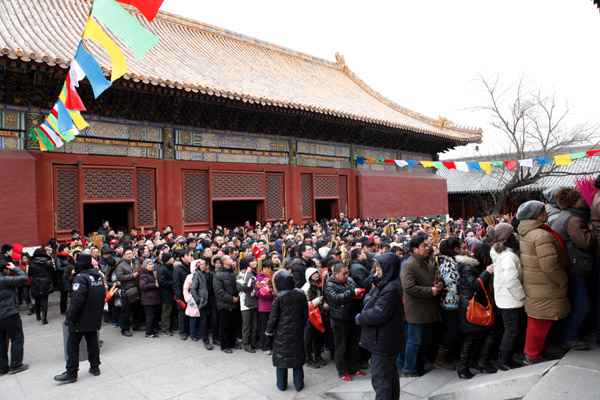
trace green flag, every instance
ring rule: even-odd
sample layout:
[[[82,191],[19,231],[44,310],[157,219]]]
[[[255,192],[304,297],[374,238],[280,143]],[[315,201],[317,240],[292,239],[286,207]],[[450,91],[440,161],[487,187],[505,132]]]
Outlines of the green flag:
[[[434,164],[436,169],[441,170],[445,170],[447,169],[443,164],[441,161],[434,161],[433,164]]]
[[[576,153],[571,153],[570,155],[572,160],[579,159],[587,156],[587,153],[585,152],[580,152]]]
[[[141,25],[139,21],[116,2],[113,0],[95,0],[93,5],[92,16],[98,19],[112,32],[123,40],[132,50],[135,56],[136,61],[144,57],[145,53],[159,42],[159,38],[155,35],[149,32]]]
[[[34,136],[35,137],[39,140],[37,141],[42,143],[40,144],[48,150],[53,150],[55,147],[53,143],[52,142],[42,130],[38,128],[34,128],[30,133],[30,137],[32,132],[33,132]]]
[[[492,161],[490,162],[492,166],[498,167],[502,167],[504,166],[504,162],[502,161]]]

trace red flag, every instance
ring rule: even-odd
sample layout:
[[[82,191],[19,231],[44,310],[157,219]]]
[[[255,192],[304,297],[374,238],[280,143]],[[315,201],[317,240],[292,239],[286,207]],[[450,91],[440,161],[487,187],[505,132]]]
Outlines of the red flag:
[[[395,164],[394,161],[395,160],[389,159],[385,159],[384,162],[386,164]]]
[[[505,163],[507,167],[508,170],[513,170],[516,166],[518,162],[517,160],[512,160],[510,161],[505,161]]]
[[[594,154],[600,153],[600,149],[596,149],[594,150],[586,151],[587,155],[590,156],[590,157],[596,155]]]
[[[70,110],[75,111],[87,111],[82,101],[75,88],[71,86],[70,73],[68,73],[66,80],[66,92],[65,107]]]
[[[443,160],[442,164],[448,169],[456,169],[455,163],[453,162],[444,162]]]
[[[116,0],[120,2],[131,5],[137,8],[145,17],[150,23],[153,20],[157,13],[164,0]]]

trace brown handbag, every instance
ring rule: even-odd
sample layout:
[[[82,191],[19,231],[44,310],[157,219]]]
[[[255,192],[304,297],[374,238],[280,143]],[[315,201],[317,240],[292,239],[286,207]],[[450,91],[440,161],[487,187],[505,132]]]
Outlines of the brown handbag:
[[[475,292],[469,303],[469,305],[466,313],[466,317],[469,322],[475,325],[486,326],[492,326],[495,321],[495,317],[492,305],[490,301],[484,284],[481,278],[477,278],[482,287],[487,301],[487,305],[485,307],[476,301],[475,300]]]

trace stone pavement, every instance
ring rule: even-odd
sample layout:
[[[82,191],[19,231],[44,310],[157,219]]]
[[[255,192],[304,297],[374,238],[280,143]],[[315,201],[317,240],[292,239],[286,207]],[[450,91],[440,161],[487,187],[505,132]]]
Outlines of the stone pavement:
[[[89,363],[85,361],[80,363],[79,380],[73,384],[59,384],[53,380],[54,375],[62,373],[65,368],[62,327],[63,316],[59,314],[55,292],[52,296],[48,318],[49,324],[44,326],[25,311],[21,312],[25,336],[25,362],[30,365],[29,370],[17,374],[0,377],[0,400],[25,399],[87,399],[125,399],[129,400],[144,399],[316,399],[329,398],[324,393],[336,387],[347,384],[339,379],[332,362],[318,369],[305,368],[305,388],[299,392],[294,391],[290,369],[288,389],[282,392],[277,389],[275,382],[275,369],[272,365],[271,356],[266,356],[261,351],[251,354],[241,350],[234,350],[233,354],[225,354],[216,346],[211,352],[205,349],[202,342],[182,341],[177,335],[146,340],[144,332],[135,332],[132,338],[122,337],[119,329],[105,324],[101,331],[101,337],[104,342],[101,352],[101,376],[95,377],[88,373]],[[356,377],[354,382],[362,380],[370,389],[370,376]]]

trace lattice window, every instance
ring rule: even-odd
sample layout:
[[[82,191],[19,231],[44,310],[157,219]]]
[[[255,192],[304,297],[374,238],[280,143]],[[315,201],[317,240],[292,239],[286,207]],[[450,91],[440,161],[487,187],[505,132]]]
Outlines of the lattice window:
[[[201,222],[208,222],[208,198],[207,173],[186,172],[184,175],[184,204],[185,216],[184,220],[186,223]]]
[[[301,176],[302,204],[302,217],[312,217],[312,206],[313,200],[311,184],[311,175],[303,174]]]
[[[316,176],[315,179],[315,197],[338,197],[338,186],[339,186],[337,177],[333,176]]]
[[[282,186],[283,178],[282,174],[267,174],[265,180],[266,178],[266,215],[267,219],[274,219],[283,218]]]
[[[339,197],[340,213],[348,214],[347,205],[347,180],[346,176],[339,176]]]
[[[153,198],[153,171],[136,171],[136,180],[137,210],[137,220],[138,226],[153,226],[154,222],[153,213],[154,215]]]
[[[77,199],[77,169],[57,169],[57,222],[57,230],[68,230],[77,229],[78,225],[77,214],[77,208],[78,204]]]
[[[260,198],[264,197],[263,184],[263,175],[245,174],[213,174],[213,198],[233,198],[237,199],[246,198]]]
[[[133,197],[133,187],[132,189],[133,174],[131,170],[119,170],[97,169],[87,169],[84,171],[85,191],[85,197],[91,199],[99,198],[108,199],[129,199]]]

